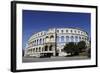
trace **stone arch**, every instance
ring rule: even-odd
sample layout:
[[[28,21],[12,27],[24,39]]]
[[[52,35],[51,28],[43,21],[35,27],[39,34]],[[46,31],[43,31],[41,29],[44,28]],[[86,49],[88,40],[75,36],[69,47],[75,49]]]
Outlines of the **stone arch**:
[[[51,35],[50,38],[54,38],[54,35]]]

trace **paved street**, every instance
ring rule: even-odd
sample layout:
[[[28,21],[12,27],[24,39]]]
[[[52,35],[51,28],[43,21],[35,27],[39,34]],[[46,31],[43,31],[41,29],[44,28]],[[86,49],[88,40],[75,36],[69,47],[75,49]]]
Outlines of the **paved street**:
[[[58,61],[71,60],[81,60],[90,59],[86,56],[76,56],[72,57],[57,57],[45,58],[29,58],[23,57],[23,62],[27,62],[25,63],[30,62],[43,62],[54,61]]]

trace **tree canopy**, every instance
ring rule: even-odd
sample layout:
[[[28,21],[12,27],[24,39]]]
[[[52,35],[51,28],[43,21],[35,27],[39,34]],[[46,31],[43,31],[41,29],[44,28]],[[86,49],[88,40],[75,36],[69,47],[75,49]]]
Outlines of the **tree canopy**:
[[[80,52],[81,52],[86,49],[86,45],[85,41],[80,41],[77,45],[80,50]]]
[[[78,55],[81,51],[82,53],[82,50],[86,49],[86,43],[83,41],[78,42],[77,44],[73,42],[70,42],[64,46],[64,51],[67,53],[71,53],[71,55]]]

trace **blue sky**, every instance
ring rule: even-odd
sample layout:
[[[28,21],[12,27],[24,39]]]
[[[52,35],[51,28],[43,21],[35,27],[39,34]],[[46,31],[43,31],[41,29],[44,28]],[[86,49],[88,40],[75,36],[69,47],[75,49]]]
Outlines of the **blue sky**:
[[[91,14],[89,13],[83,13],[67,12],[61,12],[45,11],[41,11],[27,10],[23,10],[23,18],[22,16],[23,24],[23,29],[22,27],[23,31],[22,33],[23,35],[22,39],[23,38],[22,42],[23,40],[22,44],[23,42],[23,49],[28,40],[32,35],[33,34],[40,31],[44,30],[48,30],[50,28],[60,28],[61,26],[61,28],[65,27],[63,28],[67,27],[80,28],[87,32],[89,35],[90,37],[91,33],[90,35],[91,30],[90,32],[91,27],[90,29],[91,25],[91,19],[90,21],[91,17]]]

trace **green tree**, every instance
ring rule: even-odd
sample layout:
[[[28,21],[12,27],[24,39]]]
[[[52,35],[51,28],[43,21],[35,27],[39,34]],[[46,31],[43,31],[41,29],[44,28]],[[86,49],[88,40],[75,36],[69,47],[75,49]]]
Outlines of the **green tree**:
[[[64,46],[64,51],[67,53],[71,53],[71,55],[75,55],[73,54],[78,53],[79,49],[78,51],[77,45],[73,42],[71,42],[67,44]]]
[[[74,52],[74,55],[79,55],[80,50],[79,49],[77,44],[74,44],[74,50],[73,48]]]
[[[79,42],[78,42],[77,46],[80,51],[81,52],[82,52],[86,49],[86,45],[85,41],[81,41]]]

